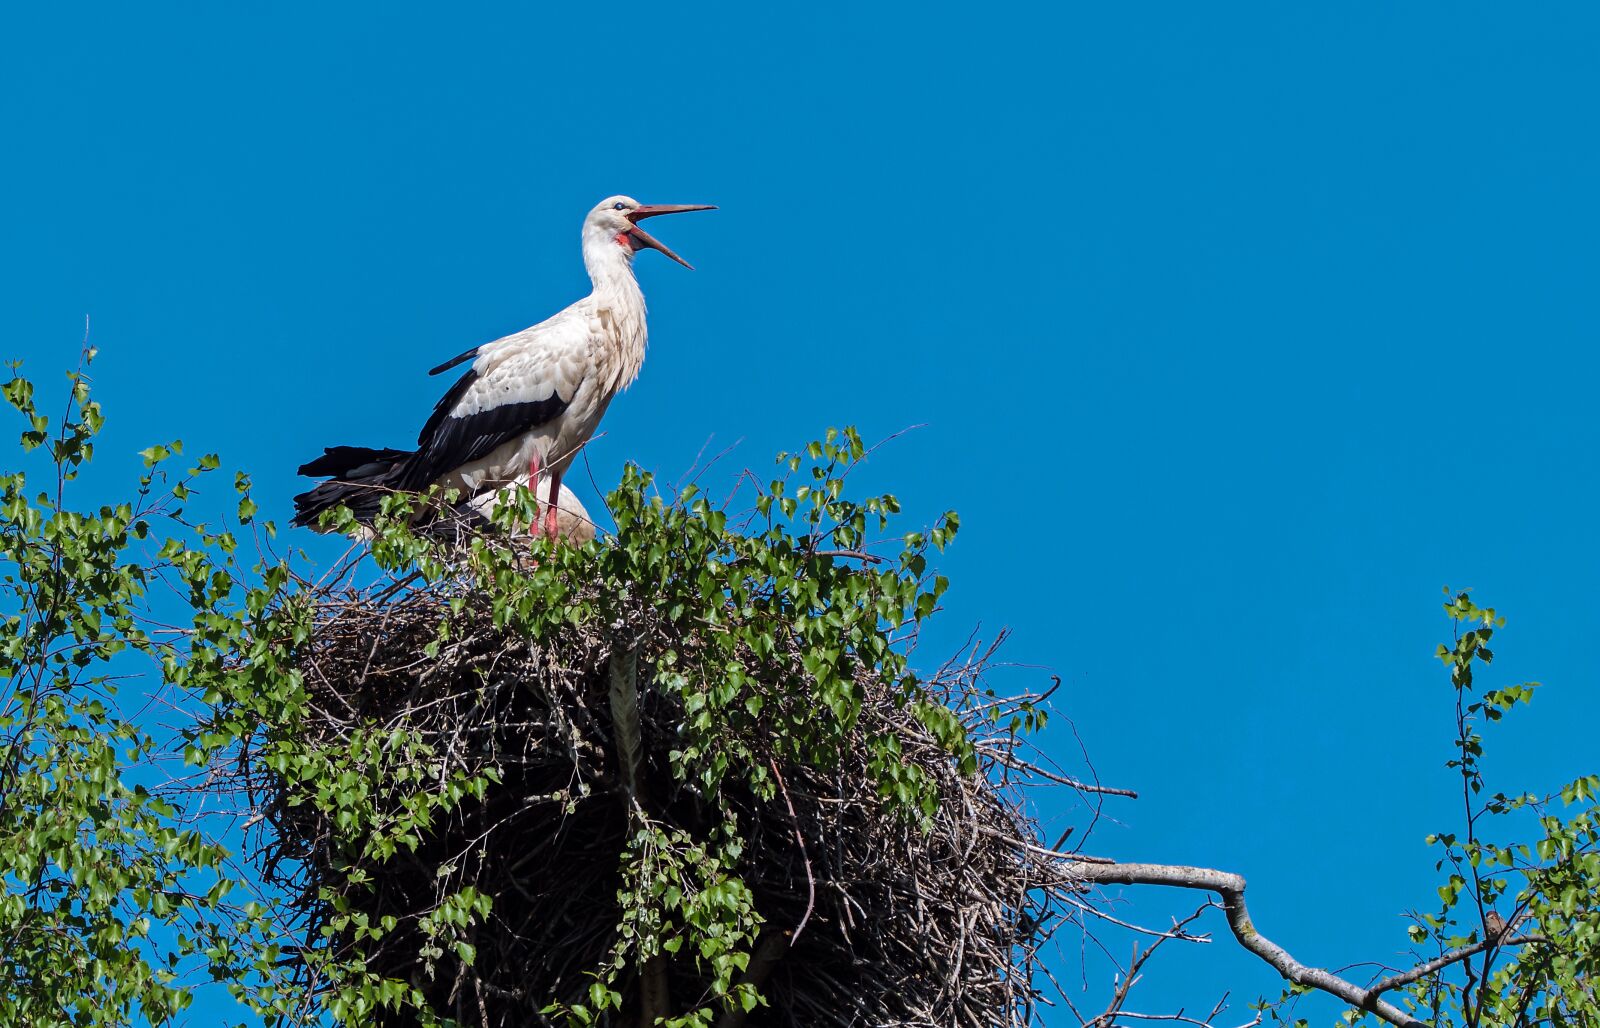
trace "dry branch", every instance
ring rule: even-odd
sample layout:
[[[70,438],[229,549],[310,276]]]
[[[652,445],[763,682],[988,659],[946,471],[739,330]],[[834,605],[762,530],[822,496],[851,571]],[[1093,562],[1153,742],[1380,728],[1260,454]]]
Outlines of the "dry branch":
[[[1242,876],[1207,868],[1136,863],[1097,863],[1079,862],[1068,865],[1071,872],[1087,882],[1134,885],[1159,885],[1213,892],[1221,898],[1229,927],[1242,946],[1268,963],[1289,982],[1330,994],[1358,1009],[1367,1011],[1400,1028],[1427,1028],[1427,1024],[1382,998],[1381,994],[1418,980],[1495,945],[1517,945],[1541,941],[1537,936],[1521,936],[1505,940],[1489,939],[1447,953],[1368,987],[1359,986],[1324,969],[1307,966],[1258,931],[1251,920],[1244,898],[1246,883]]]

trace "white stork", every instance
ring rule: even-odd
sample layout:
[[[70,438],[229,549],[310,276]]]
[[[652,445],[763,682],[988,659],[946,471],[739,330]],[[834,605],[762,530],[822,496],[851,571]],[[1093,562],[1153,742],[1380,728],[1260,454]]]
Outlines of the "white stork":
[[[421,431],[414,452],[334,446],[299,470],[302,475],[334,477],[295,498],[295,524],[313,526],[323,511],[344,503],[360,518],[371,519],[384,491],[420,491],[436,484],[471,497],[518,481],[549,482],[550,502],[545,505],[544,530],[552,539],[558,534],[558,502],[562,477],[579,449],[590,439],[614,396],[635,381],[645,356],[646,305],[632,268],[634,254],[652,247],[686,267],[692,266],[638,225],[641,220],[663,214],[716,209],[707,205],[642,205],[626,195],[604,199],[586,216],[582,236],[583,258],[594,287],[590,295],[528,329],[473,348],[429,371],[435,375],[470,361],[469,370],[443,395]]]
[[[556,513],[557,537],[579,547],[597,537],[597,527],[585,507],[571,489],[563,484],[559,488],[554,504]],[[481,523],[490,523],[497,507],[503,503],[515,503],[513,494],[516,489],[527,485],[527,478],[520,476],[517,480],[497,490],[482,492],[457,507],[460,513],[481,519]]]

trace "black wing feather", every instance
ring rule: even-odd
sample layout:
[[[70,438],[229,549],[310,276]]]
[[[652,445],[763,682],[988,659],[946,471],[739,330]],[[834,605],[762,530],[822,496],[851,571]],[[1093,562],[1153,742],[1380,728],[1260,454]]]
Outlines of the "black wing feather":
[[[326,448],[322,456],[299,467],[298,474],[311,477],[363,478],[376,473],[411,456],[410,452],[391,448],[372,448],[353,446],[337,446]]]
[[[434,376],[451,369],[475,357],[481,347],[475,346],[444,363],[430,370],[427,374]]]
[[[408,451],[386,448],[378,449],[354,446],[336,446],[325,449],[322,456],[300,467],[298,471],[306,476],[333,476],[294,498],[295,514],[292,524],[316,528],[323,511],[345,505],[363,524],[370,524],[379,511],[383,497],[393,491],[392,480],[413,455]]]
[[[497,448],[561,415],[571,403],[554,390],[547,399],[503,404],[468,415],[458,416],[452,412],[478,376],[470,370],[441,398],[418,437],[418,450],[407,463],[397,486],[406,489],[423,489],[443,475],[487,455]]]

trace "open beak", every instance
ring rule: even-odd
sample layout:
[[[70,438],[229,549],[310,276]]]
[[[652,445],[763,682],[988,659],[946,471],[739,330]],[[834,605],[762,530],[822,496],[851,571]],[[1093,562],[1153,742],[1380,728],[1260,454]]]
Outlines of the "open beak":
[[[659,251],[671,259],[692,270],[692,265],[651,235],[636,225],[640,220],[658,215],[718,209],[712,205],[639,205],[625,216],[635,225],[628,233],[631,248],[636,252],[644,248],[651,248]]]

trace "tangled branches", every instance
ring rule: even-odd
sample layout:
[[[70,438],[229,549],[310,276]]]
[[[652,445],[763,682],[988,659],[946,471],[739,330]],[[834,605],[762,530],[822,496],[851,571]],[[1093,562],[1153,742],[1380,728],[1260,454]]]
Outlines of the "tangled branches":
[[[773,747],[763,754],[779,789],[767,795],[731,777],[714,798],[675,780],[671,758],[686,714],[680,698],[647,685],[638,693],[638,790],[633,796],[610,696],[612,654],[629,653],[648,670],[663,652],[696,645],[648,608],[635,607],[626,650],[618,649],[619,626],[576,625],[537,641],[495,628],[485,600],[454,583],[382,599],[380,591],[320,597],[314,631],[299,657],[311,703],[295,731],[311,749],[369,755],[370,764],[343,771],[345,788],[367,790],[374,830],[356,840],[307,789],[327,789],[324,779],[290,780],[257,758],[244,767],[274,830],[264,868],[294,892],[306,942],[298,971],[310,977],[353,963],[420,998],[386,1023],[420,1023],[429,1012],[471,1026],[551,1024],[575,1010],[604,1018],[605,992],[616,991],[607,1023],[642,1023],[710,1007],[718,1025],[1024,1025],[1032,1022],[1035,953],[1073,882],[1036,846],[1033,827],[999,782],[1000,760],[1015,764],[1004,730],[993,728],[977,773],[963,773],[946,748],[865,668],[859,675],[866,701],[853,733],[894,737],[901,756],[935,783],[938,813],[926,821],[894,811],[875,786],[861,745],[830,766],[787,760]],[[749,942],[718,997],[715,946],[701,938],[694,953],[664,944],[630,964],[628,933],[683,940],[682,927],[710,928],[721,907],[684,900],[650,924],[649,902],[698,889],[748,903]],[[965,665],[926,685],[983,726],[980,665]],[[717,862],[732,850],[732,874],[722,877]],[[642,854],[641,839],[660,840],[656,853]],[[688,859],[660,860],[675,847]]]

